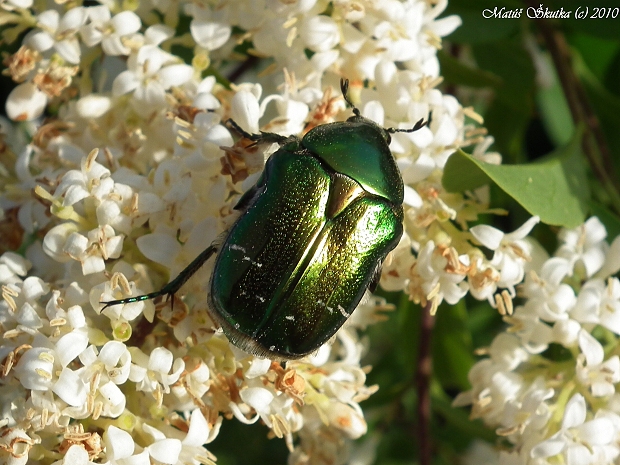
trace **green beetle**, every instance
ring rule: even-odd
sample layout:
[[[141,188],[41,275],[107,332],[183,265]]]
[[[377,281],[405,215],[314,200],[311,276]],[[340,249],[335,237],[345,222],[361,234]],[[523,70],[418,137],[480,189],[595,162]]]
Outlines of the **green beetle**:
[[[234,345],[254,355],[276,359],[297,359],[314,352],[334,335],[355,309],[366,291],[376,287],[384,258],[398,243],[402,235],[404,186],[396,162],[388,147],[393,131],[413,132],[427,124],[421,120],[409,130],[385,129],[363,117],[347,98],[348,80],[341,80],[341,89],[345,99],[353,108],[354,115],[345,122],[336,122],[315,127],[301,139],[294,136],[286,137],[271,133],[249,134],[229,120],[235,131],[256,142],[277,142],[281,147],[267,160],[263,173],[255,185],[243,195],[235,207],[242,214],[221,241],[212,243],[175,279],[158,292],[104,303],[108,306],[145,300],[164,295],[172,295],[214,254],[218,252],[210,283],[208,302],[210,315]]]

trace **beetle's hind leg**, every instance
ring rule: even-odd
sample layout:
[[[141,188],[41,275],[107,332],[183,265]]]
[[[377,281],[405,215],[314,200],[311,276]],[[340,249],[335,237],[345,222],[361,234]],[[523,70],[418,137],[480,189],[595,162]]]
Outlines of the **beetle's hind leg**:
[[[228,127],[236,132],[243,137],[250,140],[254,141],[256,144],[261,143],[275,143],[283,145],[291,140],[291,137],[283,136],[279,134],[275,133],[260,131],[260,134],[253,134],[248,132],[243,129],[233,120],[229,118],[225,123]]]

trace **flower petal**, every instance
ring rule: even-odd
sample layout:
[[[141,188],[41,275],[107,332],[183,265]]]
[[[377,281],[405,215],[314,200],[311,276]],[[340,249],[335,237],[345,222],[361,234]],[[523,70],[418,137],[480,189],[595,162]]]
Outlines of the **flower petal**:
[[[475,238],[484,246],[492,250],[497,250],[499,247],[504,236],[503,232],[493,227],[486,225],[478,225],[471,228],[470,227],[470,231]]]
[[[186,436],[182,442],[185,445],[199,447],[207,443],[210,429],[209,425],[200,409],[195,409],[191,415],[189,429]]]
[[[112,18],[111,23],[115,30],[116,34],[121,35],[126,35],[137,32],[140,28],[142,24],[140,18],[132,11],[122,11],[116,15]]]
[[[61,372],[59,378],[51,390],[60,398],[68,404],[74,407],[80,407],[84,405],[86,401],[88,393],[86,386],[77,373],[65,367]]]
[[[182,444],[180,440],[168,438],[156,442],[146,448],[151,456],[152,457],[159,462],[166,464],[173,464],[177,463],[182,448]]]
[[[190,65],[179,64],[167,66],[159,70],[157,74],[159,78],[160,83],[165,90],[173,86],[179,86],[189,81],[193,75],[193,69]]]
[[[533,459],[549,457],[557,455],[565,449],[567,445],[566,441],[557,434],[547,440],[533,447],[530,453],[530,455]]]
[[[122,72],[114,79],[112,88],[112,92],[114,96],[120,96],[135,90],[140,84],[140,81],[134,73],[128,70]]]
[[[274,395],[268,390],[264,388],[258,387],[250,387],[246,389],[241,391],[240,394],[241,399],[247,404],[253,408],[259,413],[264,412],[274,399]]]
[[[58,356],[58,360],[61,366],[65,367],[79,355],[88,345],[88,336],[86,332],[80,331],[71,331],[60,338],[56,344],[56,351]]]
[[[35,84],[28,82],[19,85],[12,90],[9,95],[6,102],[6,110],[8,117],[15,121],[29,121],[38,118],[43,113],[48,101],[46,94],[39,90]]]
[[[251,133],[258,133],[259,129],[258,122],[260,115],[259,106],[257,98],[250,91],[241,90],[235,94],[231,102],[231,115],[233,120],[243,129]]]
[[[586,407],[585,398],[580,394],[575,394],[568,402],[566,406],[562,423],[562,429],[567,429],[581,425],[585,421],[586,415]]]
[[[613,439],[616,433],[615,427],[609,418],[597,418],[579,426],[578,428],[580,439],[585,443],[592,446],[595,445],[605,445],[610,443]]]
[[[156,347],[151,353],[149,358],[148,369],[152,371],[167,374],[172,366],[173,360],[173,354],[169,350],[162,347]]]
[[[109,426],[104,438],[106,445],[106,455],[109,460],[117,460],[129,457],[133,454],[135,448],[135,444],[133,439],[129,433],[114,426]]]

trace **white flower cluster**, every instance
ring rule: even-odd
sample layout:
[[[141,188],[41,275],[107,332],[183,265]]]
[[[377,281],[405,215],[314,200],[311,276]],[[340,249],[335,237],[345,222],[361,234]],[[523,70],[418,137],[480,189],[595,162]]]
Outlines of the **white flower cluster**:
[[[616,463],[620,455],[620,392],[616,391],[620,378],[620,359],[617,352],[620,339],[620,279],[612,276],[620,270],[620,237],[615,238],[610,247],[606,241],[607,232],[597,217],[592,217],[583,225],[573,230],[564,230],[558,235],[561,243],[555,255],[549,258],[540,247],[533,247],[532,261],[521,289],[524,302],[504,319],[510,326],[495,338],[486,352],[488,357],[476,363],[468,375],[473,389],[458,396],[454,405],[472,405],[472,417],[481,418],[489,425],[497,428],[497,434],[506,438],[513,447],[499,454],[499,464],[542,464],[563,463],[570,465],[602,465]]]
[[[292,464],[346,463],[346,440],[361,436],[367,428],[359,403],[377,388],[365,386],[365,371],[359,366],[363,348],[356,331],[379,319],[380,302],[371,300],[356,311],[349,326],[314,356],[286,364],[255,359],[232,346],[209,318],[204,294],[211,264],[183,287],[183,298],[156,306],[150,300],[102,309],[101,302],[152,292],[176,275],[234,221],[233,206],[258,177],[269,149],[233,136],[223,122],[232,117],[246,131],[301,135],[314,126],[350,116],[337,90],[340,77],[350,79],[350,97],[367,117],[386,127],[409,128],[432,113],[432,123],[413,133],[394,133],[391,147],[405,180],[406,232],[380,282],[386,289],[403,290],[434,312],[443,300],[454,304],[468,292],[510,314],[515,287],[522,279],[532,250],[524,238],[539,219],[535,217],[511,235],[483,225],[468,230],[468,223],[489,210],[486,189],[465,195],[446,193],[441,184],[444,164],[457,147],[473,146],[474,156],[499,164],[499,155],[485,152],[493,140],[465,117],[479,123],[479,116],[436,88],[441,81],[436,53],[442,38],[461,24],[458,17],[439,18],[447,1],[397,0],[222,0],[195,3],[148,0],[121,3],[108,0],[95,7],[60,1],[0,0],[0,21],[5,41],[15,40],[28,30],[18,51],[4,60],[5,72],[18,84],[9,96],[6,109],[11,120],[31,121],[46,113],[54,116],[35,128],[27,144],[11,136],[14,165],[2,167],[8,176],[0,195],[1,212],[17,232],[3,245],[24,254],[6,253],[0,258],[2,344],[0,348],[0,458],[7,463],[209,463],[214,459],[202,446],[216,438],[223,417],[249,423],[261,421],[290,446]],[[226,75],[240,75],[246,82],[228,83]],[[478,245],[494,252],[488,260]]]

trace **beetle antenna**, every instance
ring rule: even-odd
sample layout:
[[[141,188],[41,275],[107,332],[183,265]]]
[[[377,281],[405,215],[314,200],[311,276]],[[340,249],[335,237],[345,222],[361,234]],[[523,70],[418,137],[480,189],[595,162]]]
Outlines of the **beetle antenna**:
[[[425,126],[427,126],[431,123],[432,113],[429,113],[428,119],[425,122],[424,118],[422,118],[418,121],[415,124],[412,128],[408,129],[390,128],[386,128],[386,131],[389,133],[403,132],[407,133],[411,133],[416,131],[420,129]]]
[[[340,85],[342,94],[345,101],[348,105],[352,107],[352,110],[356,117],[361,115],[359,109],[352,103],[348,97],[349,80],[341,77],[340,81]]]
[[[281,145],[287,143],[290,139],[290,137],[282,136],[278,134],[268,132],[260,131],[260,134],[255,134],[249,133],[240,127],[233,119],[229,118],[225,123],[228,128],[233,130],[243,137],[250,140],[255,143],[251,145],[256,145],[260,143],[277,143]]]

